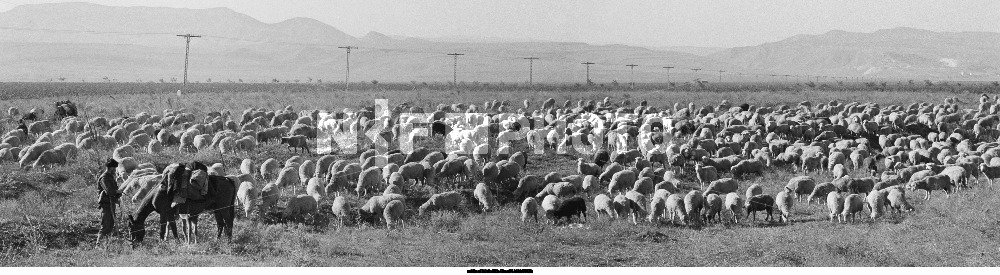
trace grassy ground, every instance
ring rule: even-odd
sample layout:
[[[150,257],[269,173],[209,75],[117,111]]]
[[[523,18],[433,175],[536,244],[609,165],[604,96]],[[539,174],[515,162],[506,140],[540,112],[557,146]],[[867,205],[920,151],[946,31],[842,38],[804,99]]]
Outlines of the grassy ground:
[[[481,213],[471,206],[467,211],[408,218],[403,229],[390,231],[381,226],[341,226],[322,216],[308,225],[247,219],[239,214],[232,243],[215,241],[213,220],[208,215],[202,217],[202,244],[192,245],[156,241],[152,230],[144,244],[134,250],[121,238],[106,246],[95,246],[93,241],[98,229],[99,211],[95,209],[93,179],[108,152],[84,153],[72,164],[43,173],[16,171],[16,163],[0,162],[0,266],[942,266],[1000,266],[1000,218],[992,206],[1000,205],[1000,192],[983,185],[946,197],[937,192],[930,201],[922,201],[922,191],[907,193],[916,211],[901,216],[849,224],[827,222],[825,205],[796,204],[793,225],[765,222],[713,225],[700,228],[642,223],[638,225],[596,217],[591,210],[589,222],[567,226],[521,223],[517,204],[506,204],[497,212]],[[425,106],[461,99],[471,104],[490,97],[518,102],[526,98],[536,102],[552,96],[558,100],[603,99],[604,94],[555,92],[521,93],[451,92],[351,94],[327,92],[300,92],[277,96],[272,94],[236,94],[223,92],[191,94],[180,99],[169,95],[116,95],[114,100],[102,96],[71,99],[83,104],[86,114],[110,116],[183,107],[203,113],[220,109],[241,110],[248,107],[280,108],[288,104],[300,109],[351,107],[380,96],[388,97],[392,105],[405,100]],[[965,93],[787,92],[744,92],[718,93],[670,92],[615,93],[611,99],[649,100],[655,106],[667,106],[677,102],[715,105],[724,98],[735,104],[793,104],[805,100],[875,101],[884,104],[907,104],[917,100],[936,102],[956,95],[971,109],[978,95]],[[554,170],[569,174],[574,170],[575,158],[548,154],[530,157],[527,173],[543,175]],[[774,194],[797,173],[785,168],[777,168],[741,181],[741,191],[755,182],[764,186],[765,193]],[[188,161],[193,157],[172,150],[160,155],[138,154],[140,162],[165,162]],[[49,106],[52,98],[0,101],[0,109],[15,105],[23,110]],[[258,162],[271,156],[283,160],[292,155],[281,147],[270,145],[253,157]],[[192,158],[208,162],[236,163],[238,158],[205,151]],[[690,171],[680,175],[682,186],[693,188]],[[829,181],[830,173],[815,173],[818,182]],[[411,213],[418,200],[408,203]]]

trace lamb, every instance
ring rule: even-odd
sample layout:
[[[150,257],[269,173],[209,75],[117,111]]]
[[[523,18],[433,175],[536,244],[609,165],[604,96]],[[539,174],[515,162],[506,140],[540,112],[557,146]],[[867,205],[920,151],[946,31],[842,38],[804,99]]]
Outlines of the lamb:
[[[688,219],[688,222],[698,225],[702,224],[701,217],[701,211],[704,205],[704,198],[701,192],[697,190],[691,190],[685,195],[684,200],[684,204],[687,211],[686,215]]]
[[[460,211],[462,206],[464,203],[464,197],[458,191],[451,191],[432,195],[427,201],[418,208],[418,215],[423,215],[429,211],[441,211],[445,210],[456,211]]]
[[[763,193],[763,188],[761,185],[757,184],[753,184],[745,190],[745,197],[749,198]]]
[[[577,165],[577,170],[578,174],[583,175],[588,175],[599,176],[601,173],[601,167],[596,164],[592,163],[586,163],[583,158],[578,158]]]
[[[283,213],[283,217],[287,219],[298,218],[306,214],[313,213],[317,213],[318,209],[318,203],[312,196],[306,195],[299,195],[289,200]]]
[[[650,200],[649,212],[647,217],[647,221],[654,224],[658,223],[660,217],[663,216],[666,209],[666,198],[661,196],[655,196]]]
[[[739,183],[732,178],[724,178],[711,182],[707,189],[706,188],[704,194],[714,194],[712,193],[721,194],[726,194],[732,192],[737,192],[739,187]]]
[[[536,223],[538,222],[538,204],[537,200],[533,197],[528,197],[521,203],[521,218],[522,222],[527,222],[529,218],[533,218]]]
[[[341,196],[337,196],[333,201],[331,208],[332,212],[338,219],[341,225],[345,225],[345,219],[350,219],[351,215],[351,206],[347,199]]]
[[[710,194],[704,198],[704,205],[702,210],[703,218],[706,222],[715,221],[721,222],[721,213],[723,205],[723,198],[718,194]]]
[[[682,222],[687,220],[687,213],[685,206],[684,197],[679,194],[670,194],[667,198],[665,203],[666,213],[669,214],[669,218],[672,223],[676,224],[678,217]]]
[[[732,192],[727,194],[725,200],[725,209],[730,210],[734,223],[737,224],[739,223],[739,215],[742,214],[744,205],[743,199],[736,192]]]
[[[832,191],[827,196],[827,206],[830,212],[829,217],[831,222],[834,222],[834,218],[839,218],[839,222],[845,222],[844,216],[841,215],[844,209],[844,205],[845,198],[840,192]]]
[[[844,204],[843,209],[841,213],[841,218],[845,220],[849,217],[852,221],[856,220],[855,218],[855,214],[862,211],[864,206],[865,200],[861,195],[857,194],[849,194],[844,200]]]
[[[868,194],[865,199],[865,205],[869,208],[871,220],[874,221],[883,215],[886,202],[883,196],[882,192],[876,191]]]
[[[695,171],[700,184],[703,190],[706,182],[712,182],[718,179],[718,174],[716,168],[713,166],[705,166],[700,163],[696,163],[695,167]]]
[[[388,202],[384,208],[383,213],[383,217],[386,222],[387,228],[391,230],[397,225],[403,226],[403,222],[402,218],[405,211],[405,205],[402,201],[394,200],[395,201]]]
[[[482,207],[483,212],[489,212],[493,210],[499,206],[493,194],[486,183],[478,183],[474,191],[474,196],[479,202]]]
[[[252,182],[245,181],[241,183],[237,192],[237,202],[243,207],[244,211],[246,217],[250,217],[254,208],[256,205],[260,196],[260,191],[254,187]]]
[[[582,215],[585,222],[587,221],[587,212],[586,203],[584,199],[580,197],[575,197],[568,199],[557,205],[556,209],[553,212],[552,218],[554,223],[562,220],[562,218],[566,218],[570,222],[572,221],[572,217],[577,217],[577,220]]]
[[[772,196],[765,194],[760,194],[748,198],[745,206],[747,215],[753,214],[753,221],[756,221],[756,211],[765,211],[766,215],[765,220],[773,220],[772,214],[775,200]]]
[[[789,218],[792,212],[792,209],[794,202],[792,199],[793,190],[785,186],[785,190],[778,193],[775,197],[775,202],[781,214],[779,218],[779,222],[791,223]]]
[[[948,175],[939,175],[929,176],[919,180],[910,182],[906,186],[906,188],[912,191],[919,189],[926,190],[926,194],[924,197],[925,201],[930,199],[932,190],[944,190],[946,193],[946,197],[950,197],[950,193],[952,193],[952,188],[954,185],[951,181]]]
[[[296,153],[300,149],[304,150],[307,153],[309,153],[308,145],[308,141],[306,136],[300,135],[294,135],[287,137],[281,137],[281,144],[287,144],[290,151],[294,150]]]
[[[376,167],[371,167],[361,172],[358,177],[358,182],[357,180],[355,191],[358,196],[367,195],[368,190],[374,188],[381,184],[381,172],[380,168]]]
[[[600,194],[594,197],[594,205],[595,211],[597,214],[598,219],[602,213],[608,215],[609,218],[613,218],[617,215],[614,210],[613,202],[609,196],[605,194]]]
[[[915,209],[910,205],[906,199],[905,194],[905,189],[899,188],[888,189],[888,194],[887,198],[889,203],[890,208],[895,212],[904,211],[909,212]]]
[[[808,195],[812,194],[816,186],[815,180],[809,176],[798,176],[790,179],[788,183],[785,187],[785,189],[790,190],[790,195],[794,196],[797,200],[801,202],[802,196],[800,195]]]

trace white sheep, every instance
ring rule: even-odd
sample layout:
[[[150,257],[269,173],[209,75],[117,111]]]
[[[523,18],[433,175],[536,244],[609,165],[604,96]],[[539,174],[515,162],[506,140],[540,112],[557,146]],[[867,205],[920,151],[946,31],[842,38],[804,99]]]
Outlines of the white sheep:
[[[215,163],[208,167],[208,173],[209,175],[220,176],[224,176],[226,173],[224,166],[220,163]]]
[[[836,217],[840,222],[845,222],[844,216],[840,214],[844,211],[845,202],[844,204],[845,198],[840,192],[834,191],[828,193],[826,202],[828,208],[830,212],[829,217],[831,222],[833,222]]]
[[[381,169],[377,167],[371,167],[361,172],[358,176],[358,180],[356,184],[355,192],[361,197],[362,193],[367,194],[369,189],[375,188],[381,184]]]
[[[700,163],[696,163],[695,167],[695,171],[700,184],[703,190],[706,182],[710,182],[714,181],[718,179],[718,172],[714,166],[705,166]]]
[[[306,184],[308,180],[314,176],[315,172],[315,163],[311,160],[306,160],[298,166],[298,174],[302,184]]]
[[[599,218],[602,213],[608,215],[610,219],[616,216],[613,206],[613,203],[611,199],[608,195],[604,194],[600,194],[595,196],[593,204],[598,217]]]
[[[341,196],[337,196],[333,201],[331,208],[332,212],[338,219],[341,225],[345,225],[345,219],[349,219],[351,216],[351,206],[349,202],[346,198]]]
[[[383,217],[386,222],[387,228],[391,230],[397,225],[403,226],[403,215],[405,212],[405,206],[404,202],[398,200],[394,200],[387,203],[384,208],[383,213]]]
[[[686,206],[684,200],[684,196],[677,194],[670,194],[667,198],[665,205],[665,210],[669,217],[671,223],[676,224],[679,218],[682,222],[687,220],[687,213]]]
[[[418,208],[418,215],[423,215],[429,211],[439,211],[446,210],[459,212],[464,204],[464,196],[460,193],[456,191],[451,191],[432,195],[427,201]]]
[[[542,201],[541,207],[545,213],[546,218],[552,218],[554,213],[560,202],[558,197],[554,195],[546,195]]]
[[[260,213],[265,213],[276,205],[280,197],[280,187],[275,183],[269,183],[262,188],[261,187],[260,196]]]
[[[521,218],[522,222],[527,222],[529,218],[533,218],[536,223],[538,222],[538,208],[539,206],[537,200],[533,197],[528,197],[521,203]]]
[[[721,213],[724,202],[722,197],[718,194],[710,194],[704,197],[704,205],[702,210],[704,218],[706,222],[716,221],[721,222]]]
[[[279,173],[276,181],[279,187],[283,187],[296,186],[300,183],[300,179],[298,178],[298,174],[295,167],[286,167],[281,169]]]
[[[494,196],[486,183],[478,183],[474,191],[474,196],[479,202],[482,207],[483,212],[488,212],[493,210],[498,204]]]
[[[283,213],[283,217],[287,219],[297,218],[303,215],[311,213],[317,213],[318,209],[318,203],[313,196],[306,195],[302,194],[290,199],[287,204],[285,208]]]
[[[704,194],[710,194],[714,193],[721,194],[726,194],[738,191],[739,185],[737,181],[732,178],[724,178],[711,182],[705,190]]]
[[[254,164],[253,160],[249,159],[243,159],[241,162],[239,171],[244,174],[254,174],[255,170]]]
[[[279,163],[274,158],[269,158],[262,163],[259,169],[259,172],[262,179],[268,180],[272,179],[278,172]]]
[[[254,187],[253,182],[245,181],[241,183],[237,192],[237,202],[243,207],[246,217],[250,217],[254,208],[257,204],[258,200],[260,196],[260,191]]]
[[[315,201],[321,202],[323,198],[327,196],[325,188],[325,184],[321,178],[316,177],[312,177],[307,181],[306,191],[307,195],[314,197]]]
[[[653,196],[650,202],[649,209],[647,217],[647,221],[651,223],[658,224],[659,218],[663,216],[666,210],[666,198],[661,196]]]
[[[865,205],[869,208],[871,220],[874,221],[882,216],[884,212],[886,203],[884,195],[888,195],[888,192],[877,191],[869,192],[865,199]]]
[[[889,191],[888,192],[887,198],[890,206],[894,213],[895,212],[905,211],[907,212],[915,210],[908,202],[905,195],[905,189],[901,188],[892,188],[890,189],[885,189]]]
[[[810,193],[807,199],[807,204],[811,203],[813,199],[820,199],[822,198],[831,192],[837,192],[837,187],[831,182],[827,182],[816,185]]]
[[[792,208],[794,204],[791,193],[793,192],[790,188],[786,187],[783,191],[779,192],[775,197],[775,203],[780,213],[779,220],[781,222],[787,223],[791,223],[790,217],[792,213]]]
[[[744,202],[742,198],[735,192],[727,193],[724,204],[725,209],[730,210],[734,223],[739,224],[739,217],[743,212]]]
[[[864,207],[865,202],[865,198],[858,194],[850,194],[845,198],[844,203],[843,209],[841,213],[842,219],[847,220],[848,216],[853,222],[855,219],[855,214],[862,211]]]
[[[690,223],[698,224],[702,224],[701,217],[701,211],[704,204],[704,198],[701,192],[697,190],[690,190],[684,197],[684,202],[685,208],[687,212],[686,215]]]

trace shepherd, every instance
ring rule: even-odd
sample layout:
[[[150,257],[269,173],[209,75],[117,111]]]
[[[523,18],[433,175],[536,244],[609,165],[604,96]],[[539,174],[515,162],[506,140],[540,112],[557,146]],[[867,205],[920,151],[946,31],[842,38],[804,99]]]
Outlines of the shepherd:
[[[113,159],[109,158],[105,164],[106,170],[98,179],[97,189],[98,193],[98,208],[102,210],[101,227],[96,243],[100,243],[101,239],[109,237],[114,230],[115,220],[114,222],[115,211],[115,207],[118,203],[121,196],[115,176],[115,171],[119,163]]]

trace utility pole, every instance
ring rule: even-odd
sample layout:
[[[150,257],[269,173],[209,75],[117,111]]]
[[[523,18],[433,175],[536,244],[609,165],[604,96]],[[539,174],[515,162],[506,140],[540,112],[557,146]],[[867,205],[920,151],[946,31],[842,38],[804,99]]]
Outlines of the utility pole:
[[[634,67],[639,66],[635,64],[630,64],[625,66],[630,67],[630,88],[633,89],[634,89]]]
[[[701,70],[700,68],[692,68],[694,69],[690,69],[695,72],[695,74],[699,73],[697,72]]]
[[[533,60],[536,60],[540,58],[534,57],[525,57],[527,58],[522,58],[528,60],[529,60],[529,86],[532,86],[533,88]]]
[[[722,81],[722,74],[726,71],[721,70],[717,71],[719,72],[719,83],[723,82]]]
[[[457,86],[457,57],[465,54],[456,53],[452,53],[450,54],[446,54],[454,57],[453,70],[453,85],[456,86]]]
[[[185,53],[184,71],[182,89],[185,88],[188,81],[188,76],[187,78],[188,72],[189,48],[191,40],[191,38],[200,38],[201,36],[199,35],[183,34],[181,35],[176,35],[179,37],[185,37],[186,40]]]
[[[586,75],[587,85],[592,85],[592,83],[590,78],[589,69],[590,65],[592,65],[596,63],[588,62],[583,62],[585,63],[580,63],[586,65]]]
[[[347,46],[341,46],[343,47],[338,47],[338,48],[347,50],[346,51],[346,62],[345,83],[345,90],[346,92],[349,88],[349,67],[350,69],[349,62],[349,58],[351,50],[352,49],[357,49],[357,47]]]
[[[668,66],[666,67],[662,67],[666,69],[667,69],[667,81],[669,84],[670,80],[670,74],[669,76],[670,69],[675,68],[672,66]]]

